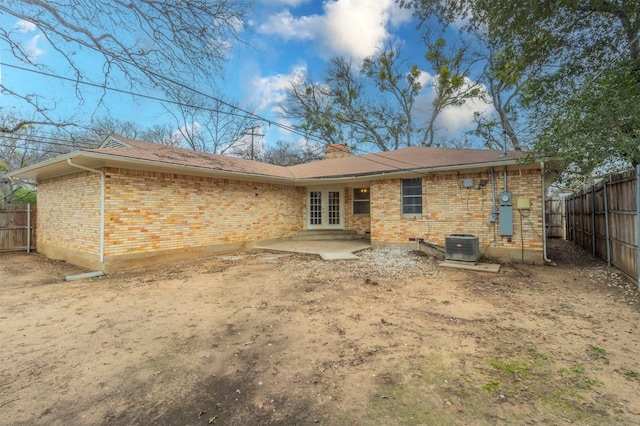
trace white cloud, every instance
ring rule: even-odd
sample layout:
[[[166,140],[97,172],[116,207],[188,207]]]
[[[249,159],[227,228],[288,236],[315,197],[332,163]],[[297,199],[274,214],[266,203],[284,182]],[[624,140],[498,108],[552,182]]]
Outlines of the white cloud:
[[[22,42],[24,51],[26,52],[31,60],[37,59],[39,57],[44,53],[44,50],[37,45],[43,35],[38,34]],[[14,24],[14,28],[16,29],[18,33],[25,34],[34,32],[38,30],[37,26],[33,23],[29,21],[25,20],[19,20]]]
[[[436,140],[444,139],[457,136],[466,131],[471,130],[474,122],[474,112],[490,113],[494,110],[493,105],[489,104],[477,98],[466,101],[462,106],[449,106],[442,110],[436,120]],[[415,113],[417,124],[426,126],[430,115],[433,108],[432,103],[435,97],[434,85],[437,81],[434,76],[425,71],[421,72],[420,81],[423,85],[423,90],[416,100]],[[466,77],[466,88],[474,83]],[[485,87],[481,85],[481,91],[486,91]]]
[[[255,105],[258,111],[264,110],[278,104],[286,99],[286,90],[291,86],[292,82],[304,77],[307,71],[305,65],[300,65],[293,68],[289,74],[278,74],[265,77],[261,76],[257,76],[251,79],[250,84],[250,93],[249,98],[251,103]]]
[[[192,138],[197,138],[202,132],[202,127],[199,123],[194,121],[194,122],[186,124],[177,130],[172,133],[169,139],[170,143],[169,144],[173,146],[179,146],[185,144],[187,139]]]
[[[270,35],[276,35],[288,40],[312,40],[316,42],[322,56],[329,57],[337,55],[344,55],[358,60],[374,53],[376,48],[380,47],[391,38],[389,27],[397,26],[410,20],[412,15],[406,10],[400,9],[393,0],[334,0],[325,2],[323,6],[324,14],[320,15],[316,14],[296,17],[287,9],[271,16],[262,24],[258,26],[258,32]]]
[[[315,30],[321,18],[319,15],[311,15],[298,18],[294,17],[288,9],[270,16],[266,21],[258,27],[258,31],[264,34],[278,35],[287,41],[292,40],[307,40],[315,38]]]
[[[287,6],[296,7],[302,4],[307,3],[311,0],[260,0],[260,3],[270,6]]]
[[[20,33],[26,33],[36,31],[37,29],[36,25],[34,23],[24,20],[18,20],[14,26]]]
[[[45,51],[38,46],[38,42],[42,35],[38,34],[27,41],[25,45],[25,49],[29,56],[32,60],[37,58],[41,56]]]

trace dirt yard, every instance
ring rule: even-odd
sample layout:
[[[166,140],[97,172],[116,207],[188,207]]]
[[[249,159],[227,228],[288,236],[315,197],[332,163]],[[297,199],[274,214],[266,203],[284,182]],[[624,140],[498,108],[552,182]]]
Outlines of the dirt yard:
[[[85,271],[62,262],[48,260],[37,254],[0,254],[0,424],[86,425],[105,424],[201,425],[313,424],[334,425],[405,425],[640,424],[640,304],[634,283],[570,244],[558,241],[551,243],[550,255],[559,266],[504,265],[499,275],[441,268],[435,259],[416,253],[376,250],[361,252],[361,260],[325,262],[313,257],[256,252],[246,252],[68,282],[63,277]]]

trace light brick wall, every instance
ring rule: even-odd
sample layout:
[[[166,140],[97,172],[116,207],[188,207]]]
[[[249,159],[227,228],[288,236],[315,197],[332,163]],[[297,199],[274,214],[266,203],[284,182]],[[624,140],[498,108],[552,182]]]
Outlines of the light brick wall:
[[[444,246],[446,236],[452,234],[472,234],[479,237],[481,250],[489,248],[502,248],[510,250],[519,250],[542,251],[542,202],[540,170],[514,169],[507,172],[507,187],[513,198],[513,235],[510,242],[499,234],[499,222],[491,223],[489,219],[492,209],[491,172],[460,174],[437,174],[423,177],[423,212],[421,216],[401,215],[401,179],[380,180],[373,183],[371,189],[371,233],[372,243],[407,243],[410,238],[423,238],[429,242]],[[520,214],[515,206],[519,197],[528,197],[531,201],[531,209],[523,212],[521,237]],[[479,183],[480,179],[486,179],[487,185],[479,189],[463,187],[463,178],[473,178],[475,183]],[[496,199],[503,188],[503,170],[495,171]]]
[[[347,187],[344,189],[345,197],[345,229],[348,230],[355,231],[359,234],[364,235],[370,231],[371,223],[371,216],[368,214],[353,214],[353,192],[354,188],[358,188],[369,187],[366,185],[362,186],[352,187]]]
[[[306,189],[291,186],[113,168],[106,168],[105,221],[105,262],[131,257],[196,251],[200,248],[221,246],[240,249],[255,242],[292,236],[306,227],[305,205]],[[457,233],[473,234],[479,237],[482,252],[494,257],[507,252],[510,259],[518,257],[522,248],[534,257],[540,257],[543,245],[541,179],[540,170],[513,169],[508,172],[508,190],[513,194],[514,210],[511,242],[499,235],[499,222],[491,223],[488,218],[492,210],[491,177],[489,171],[464,174],[434,174],[423,177],[423,214],[416,216],[401,215],[401,179],[380,179],[370,185],[371,215],[353,215],[353,187],[345,187],[345,228],[363,234],[370,229],[372,245],[409,244],[409,238],[419,238],[443,246],[446,235]],[[80,172],[71,175],[39,181],[38,249],[46,255],[99,269],[100,213],[100,174]],[[530,197],[532,208],[521,217],[515,206],[519,197]],[[486,179],[487,185],[479,189],[461,187],[464,178]],[[496,198],[503,188],[503,170],[495,170]]]
[[[42,247],[62,247],[68,250],[76,251],[98,256],[100,239],[100,196],[101,192],[100,175],[96,173],[86,172],[82,172],[74,174],[38,181],[38,250],[43,252]]]
[[[105,234],[105,257],[170,250],[187,249],[205,246],[266,240],[291,236],[303,229],[303,213],[304,189],[280,185],[169,174],[163,173],[110,168],[106,170],[107,176]]]

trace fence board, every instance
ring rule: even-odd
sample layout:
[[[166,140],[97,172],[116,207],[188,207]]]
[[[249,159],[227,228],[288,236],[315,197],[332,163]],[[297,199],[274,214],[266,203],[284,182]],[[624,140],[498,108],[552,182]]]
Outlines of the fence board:
[[[565,231],[563,223],[565,213],[564,210],[564,204],[560,198],[549,198],[545,200],[545,208],[546,218],[545,222],[547,227],[547,237],[554,238],[565,238]]]
[[[26,204],[19,204],[17,205],[0,205],[0,251],[28,251],[37,249],[36,239],[37,209],[35,204],[29,205],[30,213],[30,217],[28,220],[27,213],[28,209]]]
[[[630,170],[611,176],[609,181],[602,181],[587,190],[566,198],[565,202],[566,216],[566,238],[585,248],[633,278],[638,277],[638,243],[637,238],[638,215],[636,202],[637,186],[636,170]]]

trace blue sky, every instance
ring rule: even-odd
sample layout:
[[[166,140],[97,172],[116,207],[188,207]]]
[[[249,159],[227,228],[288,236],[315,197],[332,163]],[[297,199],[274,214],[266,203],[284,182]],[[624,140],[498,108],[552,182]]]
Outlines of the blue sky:
[[[242,34],[251,47],[237,47],[232,50],[221,87],[225,96],[241,105],[255,107],[257,114],[270,120],[290,124],[277,115],[277,102],[284,100],[285,90],[297,76],[309,73],[315,79],[321,79],[327,59],[336,56],[351,57],[357,65],[363,58],[376,52],[377,48],[388,42],[401,45],[403,53],[422,68],[427,66],[424,60],[425,49],[415,28],[416,24],[409,11],[399,9],[393,0],[256,0],[248,22],[251,30]],[[6,67],[2,67],[2,83],[18,92],[26,90],[35,91],[52,99],[51,104],[57,106],[52,114],[73,115],[85,120],[92,114],[99,116],[109,115],[121,120],[135,121],[147,126],[167,119],[155,101],[113,93],[105,93],[105,108],[97,110],[91,107],[102,94],[99,90],[87,88],[85,103],[79,107],[70,83]],[[60,61],[44,37],[33,24],[0,13],[0,24],[19,32],[25,50],[29,51],[34,61],[50,65],[54,72],[70,78],[75,77],[66,69],[56,68]],[[439,121],[438,136],[444,138],[459,136],[471,127],[474,110],[487,110],[488,106],[479,102],[445,111]],[[424,88],[417,103],[417,116],[426,118],[430,108],[433,75],[424,68],[422,78]],[[280,139],[296,141],[299,137],[275,126],[264,126],[266,144]],[[0,45],[1,62],[18,64],[4,45]],[[0,106],[4,109],[13,105],[21,112],[8,95],[1,95]],[[87,68],[92,69],[91,56],[81,58]],[[162,97],[161,94],[143,90],[144,94]],[[93,71],[98,79],[101,71],[99,67]]]

